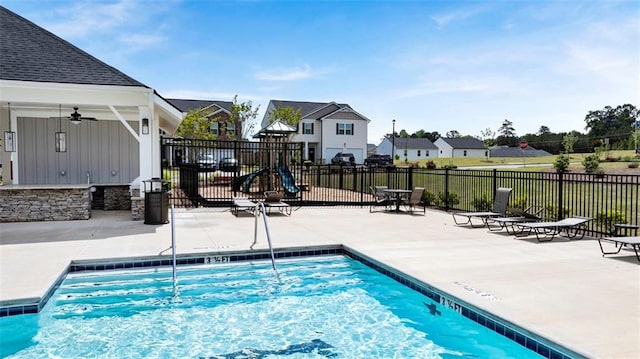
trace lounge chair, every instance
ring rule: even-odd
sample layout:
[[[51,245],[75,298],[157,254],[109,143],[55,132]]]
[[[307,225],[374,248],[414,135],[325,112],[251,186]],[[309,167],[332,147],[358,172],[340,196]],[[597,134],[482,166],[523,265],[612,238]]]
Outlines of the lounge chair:
[[[392,203],[388,195],[385,191],[388,187],[386,186],[376,186],[374,187],[370,187],[370,190],[373,197],[374,203],[370,207],[370,212],[374,212],[375,207],[384,207],[386,211]]]
[[[630,237],[612,237],[598,238],[599,245],[603,256],[611,254],[619,254],[623,246],[627,245],[632,247],[639,262],[640,262],[640,255],[638,251],[640,248],[640,236],[632,236]],[[614,242],[617,249],[616,251],[605,252],[602,245],[602,240]]]
[[[269,214],[272,208],[277,208],[279,212],[291,216],[291,206],[283,201],[282,203],[283,193],[276,191],[265,191],[265,198],[263,202],[268,214]]]
[[[416,207],[422,204],[422,199],[425,189],[421,187],[415,187],[410,194],[409,198],[402,200],[402,205],[408,208],[412,214]],[[426,213],[426,206],[422,205],[423,213]]]
[[[252,201],[245,197],[235,197],[232,204],[231,209],[232,214],[238,216],[239,211],[245,211],[254,215],[257,207],[257,203]]]
[[[580,217],[576,216],[553,222],[543,222],[521,223],[515,225],[521,229],[515,236],[520,237],[535,234],[539,242],[548,241],[552,241],[555,236],[565,234],[564,236],[570,239],[582,239],[584,236],[587,228],[586,224],[594,219],[590,217]]]
[[[510,195],[512,190],[511,188],[498,188],[495,195],[492,210],[489,212],[464,212],[452,213],[454,221],[457,225],[464,225],[468,224],[472,227],[482,227],[487,226],[487,219],[493,217],[505,217]],[[481,225],[474,224],[471,220],[476,217],[482,221]],[[455,217],[465,217],[467,221],[459,222]]]
[[[542,218],[535,214],[529,212],[525,210],[517,208],[508,208],[506,212],[513,216],[501,217],[494,217],[488,218],[486,223],[489,230],[494,231],[499,231],[505,228],[507,234],[514,235],[519,232],[515,225],[522,223],[537,222],[542,221]]]

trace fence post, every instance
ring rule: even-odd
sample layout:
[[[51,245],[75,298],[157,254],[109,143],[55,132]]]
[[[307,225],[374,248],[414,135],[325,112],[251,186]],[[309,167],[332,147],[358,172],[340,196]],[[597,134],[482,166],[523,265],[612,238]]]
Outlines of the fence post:
[[[407,176],[407,185],[408,185],[407,189],[412,190],[413,188],[413,168],[412,166],[408,168]]]
[[[564,216],[563,209],[563,171],[559,171],[561,172],[558,172],[558,207],[557,220],[561,220]]]
[[[449,173],[450,169],[449,168],[445,168],[445,209],[447,212],[450,208],[449,207]]]
[[[492,192],[493,197],[494,199],[497,191],[497,170],[495,167],[492,172],[492,186],[493,194]]]

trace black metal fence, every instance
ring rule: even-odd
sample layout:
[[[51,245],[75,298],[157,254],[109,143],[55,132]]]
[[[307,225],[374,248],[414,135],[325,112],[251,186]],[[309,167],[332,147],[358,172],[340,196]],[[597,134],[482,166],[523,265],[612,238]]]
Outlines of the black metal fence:
[[[425,187],[424,204],[447,211],[478,211],[490,209],[497,187],[513,188],[509,206],[527,209],[549,220],[561,219],[570,216],[588,216],[597,220],[589,223],[591,234],[610,234],[613,223],[640,224],[640,175],[606,175],[573,173],[435,169],[415,168],[375,168],[322,165],[301,162],[303,146],[299,143],[266,143],[226,141],[180,141],[163,139],[163,178],[172,182],[170,201],[177,206],[187,207],[204,206],[230,207],[233,197],[263,198],[265,190],[284,190],[288,195],[287,202],[299,206],[338,205],[343,206],[367,206],[373,203],[370,187],[380,185],[402,189]],[[211,168],[205,163],[198,163],[198,157],[210,153],[218,163],[224,158],[238,159],[238,166],[231,169]],[[279,171],[284,168],[288,172],[289,179]],[[292,184],[297,190],[286,191]]]

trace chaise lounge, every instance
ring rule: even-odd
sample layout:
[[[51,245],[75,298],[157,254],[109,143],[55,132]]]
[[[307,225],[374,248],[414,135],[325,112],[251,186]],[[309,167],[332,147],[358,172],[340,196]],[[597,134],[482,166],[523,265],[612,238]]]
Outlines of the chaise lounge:
[[[268,215],[270,214],[272,208],[276,208],[280,213],[285,214],[289,216],[291,215],[291,206],[283,201],[282,203],[283,193],[276,191],[265,191],[265,198],[263,202]]]
[[[231,207],[231,211],[237,218],[239,211],[245,211],[253,215],[256,213],[257,203],[252,201],[245,197],[235,197]]]
[[[603,256],[613,254],[619,254],[623,246],[631,246],[635,253],[635,255],[640,263],[640,255],[638,251],[640,248],[640,237],[636,236],[630,237],[612,237],[598,238],[599,245]],[[611,241],[609,242],[614,242],[617,251],[613,251],[605,252],[605,251],[602,245],[602,240]]]
[[[499,231],[505,229],[508,235],[515,235],[519,231],[516,227],[518,224],[523,223],[537,222],[542,221],[542,218],[537,215],[522,209],[508,207],[507,212],[514,216],[500,217],[492,217],[487,219],[487,226],[490,231]]]
[[[553,222],[543,222],[521,223],[515,225],[521,230],[515,234],[517,238],[531,235],[533,232],[539,242],[552,241],[556,235],[562,235],[564,232],[564,236],[570,239],[582,239],[586,233],[587,223],[594,219],[590,217],[582,217],[576,216]]]
[[[487,226],[487,219],[494,217],[504,217],[506,212],[512,188],[501,188],[496,189],[492,210],[489,212],[464,212],[452,213],[454,221],[457,225],[469,225],[475,228]],[[480,219],[482,223],[480,224],[474,224],[472,220],[473,218]],[[466,221],[458,221],[455,217],[462,217],[466,218]]]

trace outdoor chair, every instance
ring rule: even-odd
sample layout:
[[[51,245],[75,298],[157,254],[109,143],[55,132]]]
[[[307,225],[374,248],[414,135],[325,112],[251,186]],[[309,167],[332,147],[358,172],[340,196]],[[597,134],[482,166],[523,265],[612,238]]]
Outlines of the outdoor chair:
[[[539,242],[548,241],[552,241],[556,235],[562,235],[564,232],[564,236],[570,239],[582,239],[586,233],[587,223],[594,219],[590,217],[582,217],[576,216],[553,222],[542,222],[520,223],[515,225],[521,229],[515,235],[518,237],[528,236],[534,234]]]
[[[289,216],[291,215],[291,206],[288,204],[282,201],[284,194],[280,192],[276,191],[264,191],[265,197],[263,203],[268,214],[270,214],[272,208],[276,208],[280,213],[285,214]]]
[[[376,186],[374,187],[370,187],[370,190],[373,197],[373,204],[370,205],[370,213],[373,212],[376,207],[384,207],[386,211],[391,205],[391,201],[388,195],[385,191],[388,187],[386,186]]]
[[[422,205],[423,214],[426,214],[426,207],[422,203],[422,197],[424,193],[425,189],[421,187],[415,187],[408,198],[402,200],[402,205],[409,209],[412,214],[416,206]]]
[[[512,188],[501,188],[496,189],[492,210],[489,212],[464,212],[452,213],[454,221],[457,225],[469,225],[474,228],[487,226],[487,219],[493,217],[503,217],[505,216]],[[480,219],[482,223],[480,225],[474,224],[472,220],[473,218]],[[461,217],[466,218],[466,221],[458,221],[457,217]]]
[[[254,215],[257,206],[256,202],[252,201],[245,197],[234,197],[231,208],[231,213],[237,217],[240,210],[241,211],[245,211],[253,215]]]
[[[499,231],[505,229],[508,235],[515,235],[518,231],[515,226],[520,223],[538,222],[543,220],[538,215],[541,209],[534,214],[522,209],[507,207],[507,212],[512,216],[500,217],[492,217],[488,218],[486,223],[489,230],[492,231]]]
[[[640,249],[640,237],[636,236],[632,236],[630,237],[612,237],[598,238],[599,245],[603,256],[613,254],[619,254],[623,246],[631,246],[635,253],[635,255],[640,263],[640,254],[637,249]],[[614,242],[615,246],[617,250],[613,251],[605,252],[602,245],[602,240],[611,241],[609,242]]]

